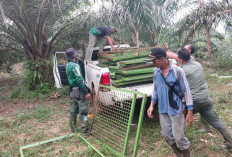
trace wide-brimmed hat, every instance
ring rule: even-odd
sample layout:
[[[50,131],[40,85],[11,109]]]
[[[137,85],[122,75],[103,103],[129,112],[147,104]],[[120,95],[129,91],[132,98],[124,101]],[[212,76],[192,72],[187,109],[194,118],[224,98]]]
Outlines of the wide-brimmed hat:
[[[76,56],[78,55],[78,51],[73,48],[70,48],[66,50],[66,54],[67,60],[71,60]]]
[[[154,59],[158,59],[162,57],[165,57],[166,59],[166,53],[165,49],[159,48],[153,48],[153,50],[152,48],[148,57],[146,59],[147,62],[153,62]]]

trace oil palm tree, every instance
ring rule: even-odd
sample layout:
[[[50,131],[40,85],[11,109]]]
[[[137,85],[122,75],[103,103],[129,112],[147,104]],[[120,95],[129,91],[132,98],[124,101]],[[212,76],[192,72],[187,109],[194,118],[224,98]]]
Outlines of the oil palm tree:
[[[178,0],[113,0],[109,3],[112,3],[112,8],[111,6],[108,10],[109,14],[107,14],[110,21],[114,21],[114,24],[126,27],[131,32],[133,32],[136,45],[137,46],[139,46],[141,41],[145,44],[148,40],[149,45],[156,45],[157,43],[156,38],[162,27],[164,27],[165,23],[165,22],[169,22],[168,20],[169,16],[168,15],[172,14],[174,10],[175,11],[174,7],[177,4]]]
[[[67,37],[74,29],[77,30],[81,25],[81,21],[77,19],[72,19],[71,11],[77,10],[78,13],[78,7],[88,1],[86,0],[62,0],[64,1],[58,0],[1,0],[0,5],[2,23],[0,23],[0,41],[1,39],[0,49],[10,49],[15,51],[26,56],[27,60],[27,71],[26,75],[27,77],[26,82],[31,89],[35,88],[36,86],[40,85],[44,82],[53,85],[52,70],[50,60],[53,49],[59,42]]]
[[[211,59],[212,49],[211,51],[210,36],[210,29],[213,25],[217,25],[220,21],[225,19],[226,18],[232,18],[232,4],[227,1],[219,1],[221,2],[215,1],[211,1],[207,2],[201,1],[194,1],[199,3],[198,7],[183,19],[180,23],[179,30],[178,32],[182,35],[183,35],[183,40],[182,42],[184,46],[196,32],[202,29],[205,29],[207,42],[208,48],[208,55]]]

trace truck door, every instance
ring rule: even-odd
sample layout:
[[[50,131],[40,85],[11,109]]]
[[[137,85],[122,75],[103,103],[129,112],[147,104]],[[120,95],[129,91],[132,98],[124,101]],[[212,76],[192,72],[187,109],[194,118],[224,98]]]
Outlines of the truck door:
[[[54,61],[53,73],[54,75],[56,86],[58,88],[62,87],[63,86],[69,86],[68,81],[66,73],[66,65],[68,61],[67,61],[65,52],[56,52],[54,55],[53,59]],[[81,73],[82,71],[83,78],[85,78],[85,74],[84,65],[83,61],[79,58],[78,59],[78,63],[81,69]]]

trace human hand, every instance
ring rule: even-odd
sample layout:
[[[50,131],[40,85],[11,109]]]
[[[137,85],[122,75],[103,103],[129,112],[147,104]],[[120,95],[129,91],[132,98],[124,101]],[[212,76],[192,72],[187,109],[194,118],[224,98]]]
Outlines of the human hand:
[[[150,105],[150,106],[147,111],[147,114],[149,118],[153,118],[152,112],[153,110],[153,105]]]
[[[89,93],[85,96],[86,100],[90,100],[91,99],[91,95]]]
[[[186,122],[189,126],[190,128],[192,126],[193,120],[193,110],[188,110],[188,113],[186,117]]]
[[[168,44],[166,43],[164,43],[164,48],[167,52],[168,48]]]

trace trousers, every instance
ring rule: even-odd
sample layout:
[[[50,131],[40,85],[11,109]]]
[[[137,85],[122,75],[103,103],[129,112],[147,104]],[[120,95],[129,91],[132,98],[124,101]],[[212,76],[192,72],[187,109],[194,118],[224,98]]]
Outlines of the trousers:
[[[102,51],[103,51],[104,46],[106,43],[106,38],[104,37],[97,37],[93,35],[93,34],[89,32],[89,42],[86,52],[85,56],[85,60],[90,61],[91,61],[93,49],[96,42],[97,40],[99,43],[99,52]]]
[[[79,114],[80,121],[84,121],[84,117],[88,114],[88,104],[83,93],[81,91],[80,93],[80,97],[77,99],[72,98],[72,92],[70,93],[71,97],[70,110],[70,115],[75,117]]]
[[[189,148],[190,144],[189,140],[186,138],[184,133],[185,129],[185,121],[184,114],[171,115],[164,113],[165,114],[161,113],[159,115],[160,118],[161,132],[164,137],[166,141],[170,146],[176,143],[176,146],[181,150],[185,150]]]

